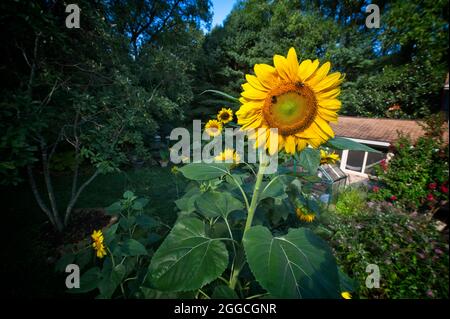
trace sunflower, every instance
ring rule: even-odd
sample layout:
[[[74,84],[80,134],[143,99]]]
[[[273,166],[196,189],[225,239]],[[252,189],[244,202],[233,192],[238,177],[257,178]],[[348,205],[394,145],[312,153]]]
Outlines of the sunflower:
[[[341,296],[345,299],[352,299],[352,296],[350,292],[346,291],[345,291],[341,293]]]
[[[92,247],[96,250],[96,256],[99,258],[103,258],[106,254],[106,250],[104,245],[103,242],[104,239],[103,234],[101,230],[96,231],[95,229],[91,235],[92,240],[93,239]]]
[[[315,214],[308,212],[305,208],[301,207],[297,207],[296,210],[296,214],[299,219],[306,222],[312,222],[315,218]]]
[[[233,120],[233,112],[230,108],[226,109],[227,108],[222,108],[218,113],[217,118],[218,120],[224,124],[225,124]]]
[[[330,153],[326,151],[321,149],[320,152],[320,163],[321,165],[326,164],[335,164],[338,160],[339,162],[340,158],[338,154],[334,153],[335,152]]]
[[[205,130],[209,136],[215,137],[216,136],[220,135],[222,131],[222,123],[217,120],[210,120],[206,123],[205,128]]]
[[[240,157],[238,153],[237,153],[232,149],[225,149],[225,150],[215,157],[215,161],[223,162],[228,161],[232,161],[236,163],[239,163],[240,161]]]
[[[328,61],[319,67],[319,61],[306,60],[299,64],[295,49],[291,48],[286,56],[275,55],[273,59],[275,67],[265,64],[255,64],[254,69],[255,75],[246,75],[247,82],[242,85],[243,90],[240,100],[242,104],[236,114],[242,130],[248,130],[262,128],[268,129],[262,134],[253,133],[248,136],[258,141],[255,146],[263,146],[272,154],[283,149],[288,153],[292,154],[305,148],[308,144],[316,148],[329,139],[335,136],[328,122],[337,122],[337,111],[341,108],[341,103],[337,98],[340,93],[339,85],[343,82],[343,76],[338,72],[328,74],[332,65]],[[271,134],[275,134],[278,139],[278,149],[269,143]],[[268,128],[277,128],[279,133],[272,133]]]

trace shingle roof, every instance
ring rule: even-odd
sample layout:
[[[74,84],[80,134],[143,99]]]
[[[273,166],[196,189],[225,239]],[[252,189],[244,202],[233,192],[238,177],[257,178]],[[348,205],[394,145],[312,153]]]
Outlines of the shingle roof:
[[[338,122],[339,123],[330,123],[336,135],[337,136],[353,138],[393,143],[398,137],[397,129],[398,130],[410,135],[414,142],[425,133],[422,128],[415,120],[402,120],[392,119],[370,118],[340,116]],[[446,125],[446,133],[444,138],[448,143],[448,125]]]

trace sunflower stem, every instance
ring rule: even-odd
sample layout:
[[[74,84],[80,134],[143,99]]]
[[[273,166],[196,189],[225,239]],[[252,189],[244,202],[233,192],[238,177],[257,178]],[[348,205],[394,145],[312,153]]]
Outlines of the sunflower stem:
[[[260,191],[265,170],[267,166],[266,159],[264,153],[261,153],[259,166],[254,189],[252,197],[250,206],[248,210],[248,214],[245,227],[244,230],[244,235],[247,230],[251,228],[253,218],[258,204],[259,199]]]

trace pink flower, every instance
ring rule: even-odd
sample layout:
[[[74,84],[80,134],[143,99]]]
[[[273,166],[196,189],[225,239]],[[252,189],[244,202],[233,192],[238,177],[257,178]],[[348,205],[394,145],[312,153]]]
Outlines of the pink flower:
[[[433,193],[432,195],[431,193],[427,195],[427,200],[429,201],[433,201],[434,199]]]
[[[444,253],[441,249],[437,248],[433,251],[437,254],[440,255],[444,254]]]
[[[372,191],[376,193],[379,191],[379,187],[377,186],[373,186]]]
[[[397,199],[398,198],[394,195],[393,194],[390,198],[391,201],[396,201]]]
[[[428,186],[429,189],[431,190],[435,190],[437,186],[437,183],[430,183]]]
[[[449,190],[447,186],[443,185],[441,185],[440,189],[442,193],[448,193]]]
[[[434,295],[431,289],[429,289],[426,293],[428,297],[429,297],[433,298],[434,296]]]

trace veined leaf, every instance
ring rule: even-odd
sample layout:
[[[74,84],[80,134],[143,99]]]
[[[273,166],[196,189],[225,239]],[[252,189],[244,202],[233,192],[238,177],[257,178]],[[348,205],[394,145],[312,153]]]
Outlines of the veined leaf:
[[[193,180],[208,180],[220,177],[228,173],[229,172],[229,168],[233,163],[213,163],[209,164],[203,163],[191,163],[193,164],[188,164],[178,169],[180,170],[186,178]]]
[[[165,291],[188,291],[197,289],[211,282],[220,276],[225,270],[228,264],[228,252],[224,243],[217,239],[213,239],[208,237],[205,230],[205,225],[199,218],[187,217],[179,219],[175,226],[155,253],[149,267],[149,275],[153,284],[157,289]]]
[[[298,155],[299,161],[299,165],[306,169],[310,174],[316,174],[316,172],[320,164],[320,151],[317,149],[310,148],[306,148]]]
[[[196,209],[202,214],[206,217],[211,218],[215,217],[220,216],[226,217],[230,212],[237,210],[243,209],[244,207],[243,203],[239,200],[227,192],[214,192],[210,191],[205,193],[198,197],[195,203]]]
[[[340,298],[340,286],[337,265],[330,249],[325,242],[308,229],[303,228],[290,230],[287,235],[275,238],[265,226],[254,226],[246,232],[243,242],[249,265],[257,281],[275,298]]]

